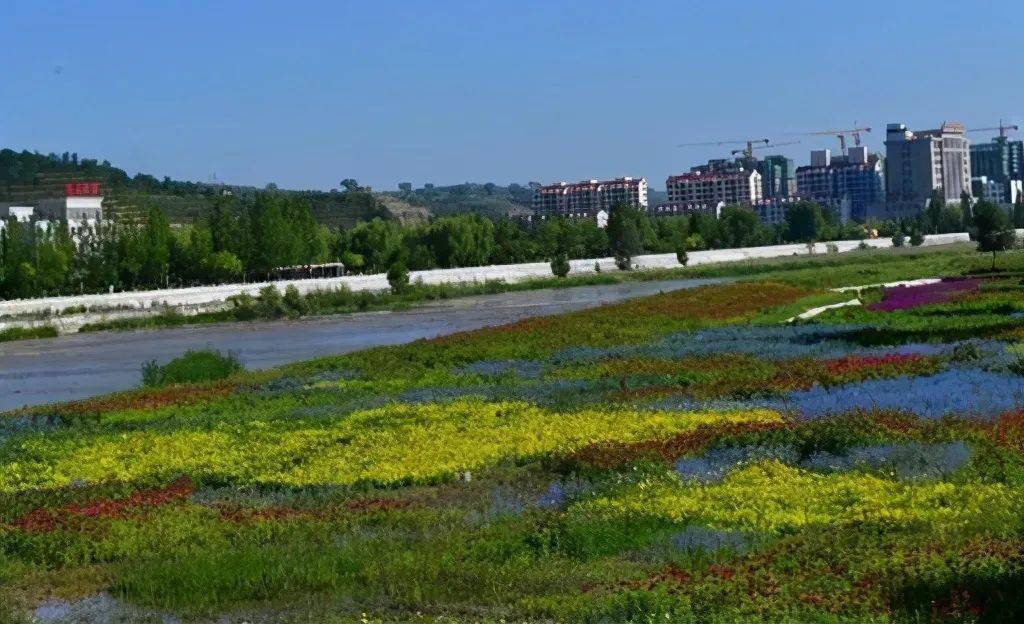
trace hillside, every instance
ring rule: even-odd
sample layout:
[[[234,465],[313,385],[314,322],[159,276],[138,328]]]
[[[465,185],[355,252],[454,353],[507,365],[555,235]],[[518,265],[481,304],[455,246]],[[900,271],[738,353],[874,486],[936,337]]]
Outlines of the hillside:
[[[173,223],[189,223],[206,213],[219,195],[229,193],[244,199],[264,189],[255,187],[220,183],[182,181],[142,173],[132,176],[105,160],[81,158],[75,153],[51,154],[3,149],[0,153],[0,202],[26,201],[62,195],[63,184],[68,182],[97,181],[102,183],[107,202],[123,214],[136,214],[140,206],[154,204],[164,210]],[[395,192],[372,192],[355,184],[346,190],[313,190],[275,189],[282,193],[298,195],[309,202],[316,217],[322,224],[352,227],[357,221],[380,217],[397,220],[406,224],[424,221],[435,215],[443,216],[464,213],[476,213],[495,218],[522,213],[531,203],[533,188],[513,183],[507,186],[499,186],[492,183],[467,183],[458,185],[437,187],[429,185],[413,190],[410,184]]]
[[[518,214],[532,205],[533,187],[513,183],[505,187],[490,183],[466,183],[448,186],[438,186],[427,184],[418,189],[412,189],[410,184],[402,184],[398,192],[386,192],[389,196],[428,210],[433,214],[443,216],[466,213],[474,213],[495,219]]]

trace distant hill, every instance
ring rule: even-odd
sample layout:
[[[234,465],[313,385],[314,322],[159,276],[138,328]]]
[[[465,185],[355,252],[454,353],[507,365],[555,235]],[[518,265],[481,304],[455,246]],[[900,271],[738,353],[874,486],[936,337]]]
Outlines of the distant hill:
[[[65,183],[90,181],[101,183],[106,205],[110,211],[124,217],[138,217],[143,212],[139,206],[156,205],[162,209],[173,223],[190,223],[205,214],[220,195],[230,194],[244,200],[263,190],[256,187],[213,183],[180,181],[165,177],[161,180],[152,175],[141,173],[131,176],[108,161],[80,158],[75,153],[52,154],[4,149],[0,151],[0,202],[31,201],[63,195]],[[391,218],[407,223],[426,220],[432,215],[426,206],[412,204],[392,195],[363,191],[332,191],[276,189],[282,193],[295,194],[309,201],[315,217],[324,224],[350,227],[358,221],[376,217]]]
[[[515,183],[503,187],[492,183],[467,183],[448,186],[436,186],[428,184],[421,188],[413,189],[410,184],[402,184],[399,191],[385,194],[414,206],[425,208],[435,215],[448,215],[464,213],[475,213],[494,218],[499,218],[512,214],[519,214],[532,204],[533,188],[529,185],[525,186]]]
[[[29,201],[62,195],[64,183],[91,181],[101,182],[107,207],[125,217],[142,213],[139,207],[154,204],[162,209],[174,223],[191,223],[208,211],[218,196],[229,193],[244,200],[263,190],[257,187],[218,183],[181,181],[142,173],[132,176],[105,160],[81,158],[75,153],[52,154],[4,149],[0,151],[0,201]],[[327,191],[275,189],[283,193],[295,194],[309,201],[315,217],[322,223],[350,227],[358,221],[378,217],[395,219],[405,223],[422,222],[432,217],[465,213],[476,213],[493,218],[522,214],[532,205],[533,185],[512,184],[501,186],[491,183],[469,183],[447,186],[426,185],[414,190],[410,184],[400,185],[400,191],[374,192],[356,185],[351,188]]]

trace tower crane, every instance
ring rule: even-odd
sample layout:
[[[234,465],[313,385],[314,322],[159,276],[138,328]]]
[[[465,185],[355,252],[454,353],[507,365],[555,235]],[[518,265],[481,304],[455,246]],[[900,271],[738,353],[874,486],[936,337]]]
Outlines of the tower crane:
[[[752,146],[748,148],[750,151],[754,150],[774,148],[779,147],[798,144],[802,141],[787,141],[789,142],[777,143],[772,143],[761,145]],[[750,157],[750,154],[746,154],[747,150],[739,149],[735,149],[730,152],[733,156],[739,153],[743,152],[746,156]]]
[[[1013,124],[1004,125],[1001,119],[997,127],[976,128],[971,128],[966,131],[971,132],[977,132],[998,130],[1000,139],[1005,139],[1007,131],[1016,131],[1020,129],[1017,125]]]
[[[861,146],[861,133],[871,133],[871,127],[855,127],[851,129],[841,130],[829,130],[803,133],[810,136],[834,135],[839,139],[842,153],[846,153],[846,136],[853,136],[855,146]]]
[[[707,146],[738,145],[746,144],[745,148],[741,150],[737,150],[735,153],[742,151],[745,157],[749,158],[753,157],[753,152],[755,144],[762,144],[767,145],[772,142],[767,138],[757,139],[733,140],[687,143],[680,144],[676,147]]]

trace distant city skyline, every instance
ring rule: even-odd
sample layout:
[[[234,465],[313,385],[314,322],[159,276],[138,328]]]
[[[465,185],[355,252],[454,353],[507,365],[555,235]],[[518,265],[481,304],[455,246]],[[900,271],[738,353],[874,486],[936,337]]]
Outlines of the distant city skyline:
[[[138,4],[122,2],[63,4],[12,3],[0,10],[0,32],[11,67],[0,85],[0,146],[105,159],[125,170],[200,182],[215,176],[230,184],[328,189],[349,177],[380,190],[395,190],[399,183],[450,185],[468,181],[504,184],[644,175],[654,190],[664,190],[665,179],[713,158],[727,158],[732,146],[676,147],[680,143],[765,137],[777,142],[802,141],[758,155],[780,153],[805,165],[812,149],[839,149],[836,138],[796,134],[862,124],[874,129],[863,138],[870,151],[884,153],[885,124],[898,121],[916,129],[936,128],[945,120],[963,121],[969,128],[1024,121],[1019,45],[1024,19],[1015,2],[997,1],[975,10],[974,33],[934,38],[962,18],[963,7],[925,2],[861,2],[852,12],[848,5],[799,1],[778,5],[738,2],[727,11],[710,4],[587,2],[470,3],[299,3]],[[988,142],[995,133],[971,134],[973,142]],[[985,55],[976,54],[978,38],[985,38]]]

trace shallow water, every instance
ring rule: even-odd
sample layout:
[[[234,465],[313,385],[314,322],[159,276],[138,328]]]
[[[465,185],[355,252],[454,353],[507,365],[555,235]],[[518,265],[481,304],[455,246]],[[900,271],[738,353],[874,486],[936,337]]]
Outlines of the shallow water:
[[[78,334],[46,339],[0,343],[0,411],[82,398],[138,387],[142,362],[153,360],[165,362],[189,349],[211,348],[234,352],[250,370],[383,345],[398,344],[477,328],[505,324],[525,318],[584,309],[632,298],[727,281],[720,279],[638,282],[474,296],[420,306],[402,311],[363,313],[289,321],[237,323],[157,330]]]

